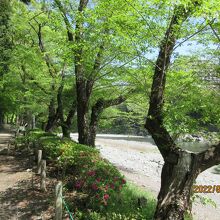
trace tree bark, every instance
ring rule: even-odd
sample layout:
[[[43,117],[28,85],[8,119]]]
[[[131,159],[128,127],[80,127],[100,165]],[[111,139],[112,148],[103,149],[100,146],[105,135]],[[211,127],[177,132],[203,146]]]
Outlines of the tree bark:
[[[62,126],[63,136],[64,137],[71,139],[70,138],[70,131],[72,123],[73,117],[75,116],[76,110],[76,101],[74,100],[72,104],[69,112],[67,117]]]
[[[64,73],[62,73],[62,80],[60,86],[58,90],[57,97],[57,106],[58,104],[57,111],[57,117],[58,117],[60,121],[60,125],[62,129],[63,137],[68,138],[70,138],[70,129],[72,124],[72,120],[75,114],[76,110],[76,102],[74,98],[73,97],[73,101],[68,113],[68,114],[65,121],[63,106],[63,103],[62,96],[64,85]]]
[[[88,119],[87,117],[89,100],[91,93],[91,92],[93,85],[92,81],[88,80],[85,75],[83,61],[83,24],[84,22],[82,18],[83,16],[83,12],[87,6],[88,2],[88,0],[80,0],[78,9],[79,17],[76,22],[75,33],[75,43],[79,46],[75,49],[74,53],[75,73],[76,79],[76,83],[77,105],[77,117],[78,135],[79,133],[78,140],[80,144],[82,144],[89,145]]]
[[[4,114],[2,110],[0,108],[0,128],[4,123]]]
[[[48,132],[52,132],[53,129],[57,121],[57,116],[55,106],[55,102],[54,98],[52,98],[49,105],[48,116],[47,125],[46,123],[45,131]]]
[[[195,180],[199,173],[198,168],[198,161],[194,158],[196,158],[194,154],[178,149],[177,148],[174,152],[173,149],[170,153],[170,162],[168,158],[167,158],[164,165],[162,169],[161,180],[161,188],[158,197],[158,201],[156,210],[155,215],[155,220],[183,220],[185,212],[191,207],[190,201],[190,197],[192,194],[192,186]]]
[[[63,137],[68,138],[70,138],[70,129],[72,124],[72,120],[75,114],[76,110],[76,101],[74,100],[72,104],[66,119],[65,121],[64,116],[63,106],[62,97],[63,85],[61,85],[59,89],[57,97],[58,106],[57,113],[58,111],[58,116],[60,120],[61,127],[62,129]]]

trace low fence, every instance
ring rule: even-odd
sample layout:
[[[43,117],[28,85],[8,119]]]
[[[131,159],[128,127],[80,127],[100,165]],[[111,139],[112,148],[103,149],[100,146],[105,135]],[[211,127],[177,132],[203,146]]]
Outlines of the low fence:
[[[73,216],[69,209],[67,204],[62,194],[63,189],[62,191],[63,186],[61,181],[60,181],[56,184],[55,189],[55,220],[62,220],[63,218],[63,209],[65,209],[68,215],[71,220],[74,220]],[[36,172],[39,176],[40,174],[40,188],[42,192],[46,192],[47,191],[46,184],[46,160],[43,160],[42,150],[38,150],[37,157],[37,168]],[[33,177],[32,179],[32,186],[33,184]]]

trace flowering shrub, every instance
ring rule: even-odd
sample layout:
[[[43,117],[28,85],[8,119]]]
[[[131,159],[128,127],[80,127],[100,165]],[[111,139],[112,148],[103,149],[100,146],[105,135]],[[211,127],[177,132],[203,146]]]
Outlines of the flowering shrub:
[[[88,205],[92,206],[94,208],[99,208],[102,206],[107,206],[109,201],[110,201],[112,196],[119,193],[126,182],[125,180],[116,168],[111,164],[107,161],[103,159],[100,157],[95,157],[95,161],[94,159],[90,165],[91,166],[84,166],[82,170],[78,174],[75,181],[74,186],[75,190],[79,191],[86,192],[89,196],[90,201],[88,201]],[[88,158],[89,161],[92,158]]]
[[[88,198],[87,205],[93,208],[99,208],[102,206],[107,206],[111,199],[114,194],[118,194],[122,189],[126,182],[125,180],[116,167],[115,167],[105,159],[101,158],[100,154],[98,150],[89,146],[81,145],[71,141],[64,141],[60,146],[61,154],[58,159],[60,165],[63,169],[67,169],[65,173],[71,175],[67,178],[67,184],[70,190],[74,189],[78,192],[82,192],[88,194]]]
[[[29,140],[38,142],[38,148],[41,148],[43,150],[43,154],[46,159],[56,161],[60,171],[61,169],[65,174],[64,181],[68,190],[75,190],[78,192],[82,192],[88,195],[87,206],[98,209],[101,207],[107,206],[113,196],[121,191],[126,182],[125,180],[116,167],[115,167],[106,160],[101,157],[99,151],[96,149],[88,146],[82,145],[68,139],[61,139],[60,137],[53,135],[47,135],[47,133],[39,132],[34,132],[29,134]]]

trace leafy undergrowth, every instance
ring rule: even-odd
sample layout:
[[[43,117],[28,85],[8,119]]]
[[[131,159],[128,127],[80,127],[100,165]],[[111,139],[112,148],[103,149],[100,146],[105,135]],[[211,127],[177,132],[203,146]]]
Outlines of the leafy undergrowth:
[[[18,147],[22,149],[26,148],[31,149],[35,152],[40,149],[43,151],[43,157],[52,168],[51,174],[62,180],[64,187],[64,191],[65,199],[73,214],[75,220],[88,219],[86,220],[110,219],[137,220],[148,219],[152,219],[156,203],[152,196],[130,184],[127,183],[116,167],[106,160],[101,157],[99,151],[96,149],[88,146],[82,145],[68,139],[63,139],[53,134],[43,132],[39,130],[31,130],[26,136],[17,138],[16,142]]]
[[[84,211],[80,210],[76,211],[74,216],[73,216],[75,220],[107,220],[105,219],[112,220],[148,220],[153,219],[153,215],[155,210],[156,202],[155,198],[149,193],[141,189],[130,183],[127,183],[123,188],[119,195],[115,194],[109,201],[108,206],[104,207],[100,206],[100,211],[88,210]]]

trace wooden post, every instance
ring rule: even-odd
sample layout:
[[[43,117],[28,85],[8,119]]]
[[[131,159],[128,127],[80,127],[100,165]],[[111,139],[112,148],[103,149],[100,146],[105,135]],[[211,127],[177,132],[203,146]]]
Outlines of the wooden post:
[[[40,187],[42,191],[46,192],[46,160],[42,160],[41,165],[41,186]]]
[[[58,185],[57,183],[55,191],[56,195],[55,208],[55,220],[62,220],[62,182],[58,182]]]
[[[37,174],[41,174],[41,166],[42,154],[42,150],[38,150],[38,155],[37,168]]]
[[[7,155],[9,155],[10,151],[11,142],[9,140],[7,147]]]

